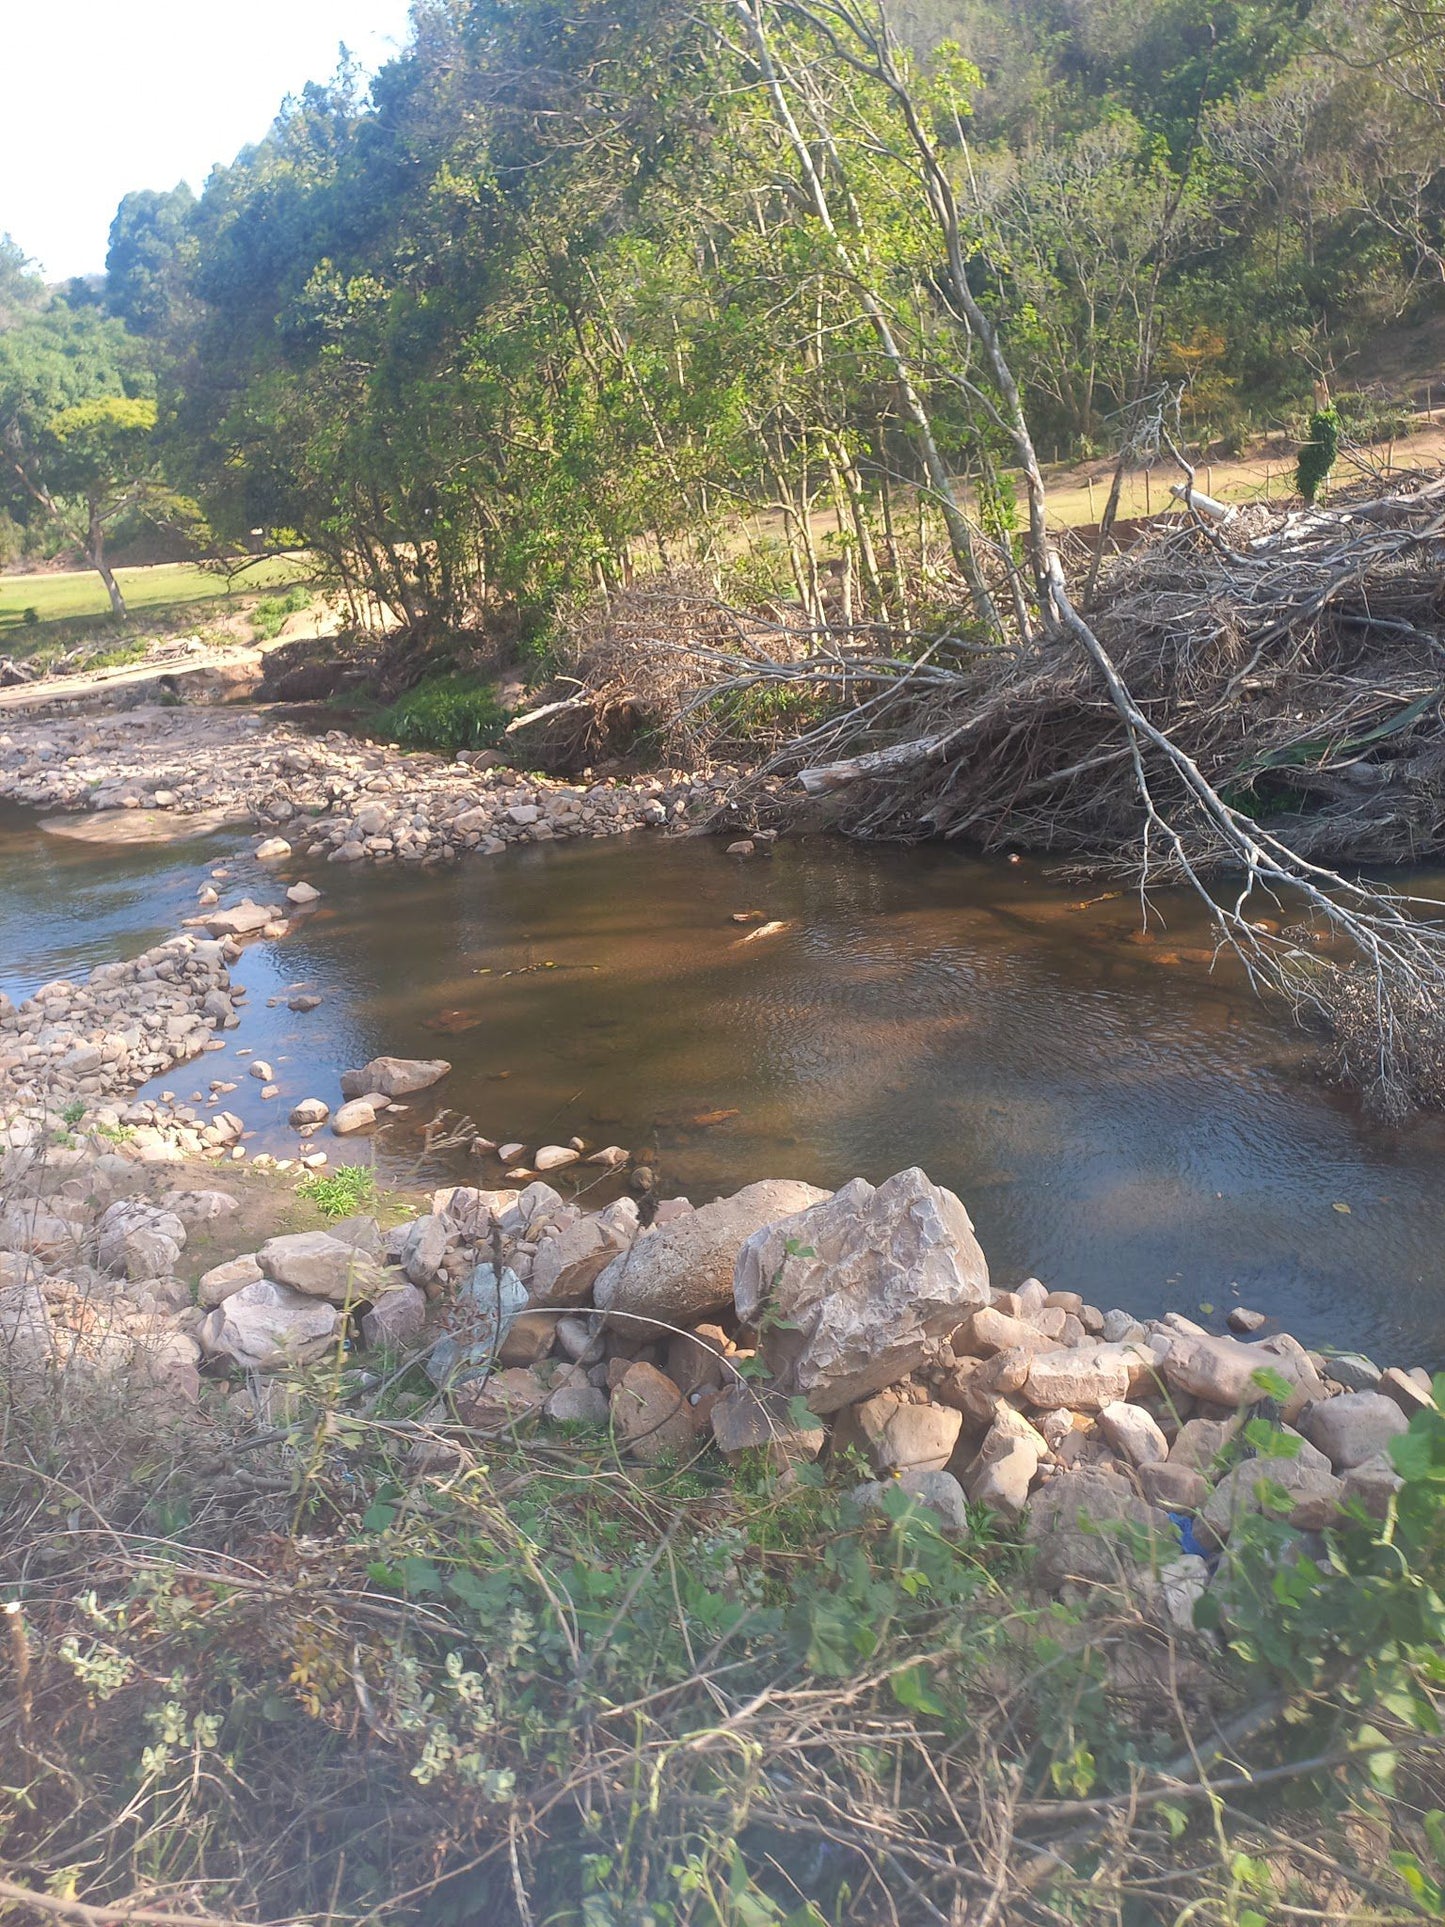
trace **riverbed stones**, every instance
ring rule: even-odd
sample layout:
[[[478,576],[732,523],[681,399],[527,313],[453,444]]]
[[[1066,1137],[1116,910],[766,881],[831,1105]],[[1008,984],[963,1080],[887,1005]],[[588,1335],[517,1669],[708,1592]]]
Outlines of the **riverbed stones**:
[[[895,1479],[866,1482],[856,1487],[851,1494],[854,1503],[866,1510],[890,1513],[897,1507],[898,1496],[930,1514],[941,1529],[955,1536],[963,1536],[970,1530],[966,1495],[958,1480],[944,1470],[907,1470]]]
[[[628,1249],[639,1225],[634,1200],[620,1200],[608,1213],[583,1218],[540,1244],[532,1268],[529,1282],[533,1304],[549,1306],[580,1304],[586,1299],[599,1275],[618,1255]]]
[[[55,1332],[43,1291],[38,1283],[29,1282],[0,1286],[0,1397],[29,1398],[41,1391],[57,1354]]]
[[[579,1161],[580,1153],[576,1148],[553,1145],[546,1145],[539,1148],[532,1161],[534,1168],[541,1173],[546,1173],[572,1165]]]
[[[620,1443],[634,1456],[648,1463],[684,1455],[695,1440],[694,1413],[675,1384],[665,1374],[644,1360],[630,1364],[611,1395],[611,1417]]]
[[[746,1381],[734,1381],[711,1402],[709,1415],[716,1447],[728,1463],[735,1466],[755,1454],[779,1472],[795,1463],[816,1460],[828,1436],[822,1423],[800,1424],[789,1400],[768,1386]]]
[[[390,1106],[390,1100],[383,1097],[379,1092],[346,1101],[339,1107],[331,1121],[332,1133],[339,1137],[356,1135],[374,1127],[378,1116]]]
[[[1198,1514],[1199,1532],[1208,1544],[1223,1545],[1239,1520],[1247,1514],[1264,1512],[1286,1519],[1293,1527],[1308,1531],[1321,1531],[1336,1519],[1345,1491],[1341,1481],[1332,1471],[1325,1456],[1306,1445],[1298,1457],[1264,1456],[1244,1460],[1224,1475]]]
[[[324,1101],[314,1098],[307,1098],[294,1106],[289,1115],[289,1123],[298,1128],[314,1128],[324,1124],[330,1116],[330,1108]]]
[[[245,1371],[271,1372],[315,1362],[336,1347],[341,1329],[341,1314],[330,1302],[265,1278],[229,1296],[201,1322],[196,1333],[206,1354]]]
[[[1232,1339],[1185,1335],[1173,1343],[1163,1363],[1163,1374],[1172,1387],[1216,1405],[1232,1407],[1257,1403],[1269,1396],[1267,1387],[1259,1383],[1255,1375],[1264,1370],[1280,1371],[1281,1360],[1257,1346],[1246,1346]]]
[[[343,1093],[350,1100],[375,1092],[390,1099],[411,1095],[435,1085],[451,1072],[451,1064],[444,1060],[414,1060],[384,1056],[373,1059],[363,1069],[344,1072],[340,1080]]]
[[[207,912],[202,925],[213,938],[243,938],[259,935],[267,926],[279,920],[282,914],[278,906],[261,906],[249,898],[229,909]]]
[[[368,1348],[379,1350],[395,1350],[413,1342],[420,1336],[425,1322],[427,1303],[424,1293],[415,1286],[409,1284],[387,1292],[364,1315],[361,1322],[362,1339]]]
[[[294,907],[301,908],[309,907],[321,899],[322,892],[306,881],[302,880],[291,885],[286,892],[287,901]]]
[[[737,1313],[745,1323],[763,1326],[759,1348],[781,1391],[802,1394],[812,1410],[824,1415],[868,1396],[941,1356],[945,1340],[970,1312],[988,1304],[988,1268],[963,1204],[913,1166],[875,1188],[861,1178],[752,1234],[738,1256],[734,1284]]]
[[[1104,1437],[1120,1456],[1136,1468],[1164,1462],[1169,1457],[1169,1444],[1155,1418],[1143,1406],[1117,1401],[1100,1407],[1098,1423]]]
[[[198,1287],[198,1302],[207,1309],[213,1309],[240,1290],[263,1279],[264,1274],[254,1254],[244,1254],[214,1267],[201,1276]]]
[[[290,857],[292,853],[292,845],[282,837],[272,837],[262,841],[254,851],[255,858],[261,862],[281,861]]]
[[[1346,1472],[1387,1450],[1391,1440],[1408,1430],[1408,1421],[1397,1403],[1382,1394],[1368,1391],[1342,1394],[1314,1405],[1300,1424],[1305,1437],[1327,1457],[1335,1473]]]
[[[278,1236],[267,1241],[255,1255],[264,1277],[308,1296],[323,1298],[338,1306],[377,1301],[395,1283],[371,1257],[325,1232],[315,1231]]]
[[[1166,1513],[1140,1496],[1125,1478],[1102,1469],[1084,1468],[1061,1473],[1042,1488],[1029,1505],[1024,1536],[1035,1552],[1035,1576],[1046,1587],[1054,1591],[1071,1582],[1092,1585],[1128,1582],[1141,1567],[1166,1565],[1178,1557],[1178,1538]]]
[[[646,1232],[599,1273],[593,1287],[595,1304],[612,1312],[688,1327],[727,1308],[733,1300],[734,1272],[741,1250],[755,1233],[829,1196],[811,1185],[784,1180],[766,1180]]]
[[[420,1216],[408,1227],[399,1254],[400,1267],[412,1285],[423,1288],[437,1283],[447,1257],[449,1242],[449,1228],[444,1216],[432,1213]]]
[[[1021,1394],[1027,1404],[1040,1409],[1065,1408],[1075,1411],[1094,1411],[1127,1399],[1135,1366],[1125,1348],[1100,1344],[1049,1351],[1031,1359]]]

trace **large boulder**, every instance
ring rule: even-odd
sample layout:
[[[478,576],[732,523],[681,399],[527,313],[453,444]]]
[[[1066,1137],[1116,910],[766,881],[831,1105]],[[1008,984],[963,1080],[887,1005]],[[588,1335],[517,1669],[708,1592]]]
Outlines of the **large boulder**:
[[[1256,1512],[1284,1518],[1300,1530],[1320,1531],[1333,1522],[1344,1500],[1345,1487],[1331,1470],[1325,1455],[1302,1442],[1298,1457],[1261,1456],[1245,1460],[1226,1473],[1199,1513],[1199,1532],[1205,1542],[1222,1546],[1242,1516]]]
[[[1142,1567],[1161,1567],[1179,1558],[1179,1538],[1167,1513],[1144,1500],[1123,1477],[1102,1470],[1080,1469],[1056,1475],[1029,1503],[1024,1539],[1035,1547],[1035,1573],[1041,1584],[1052,1591],[1071,1581],[1094,1585],[1125,1582]]]
[[[815,1187],[794,1181],[770,1180],[747,1186],[742,1191],[650,1230],[600,1271],[593,1285],[594,1303],[610,1311],[687,1327],[726,1309],[733,1300],[734,1274],[740,1253],[757,1232],[781,1220],[787,1220],[829,1195]]]
[[[199,1280],[198,1301],[206,1309],[214,1309],[235,1293],[263,1279],[264,1274],[254,1254],[244,1254],[208,1270]]]
[[[737,1380],[711,1403],[710,1418],[717,1447],[729,1464],[736,1464],[751,1453],[761,1453],[773,1468],[780,1471],[795,1462],[817,1459],[827,1436],[821,1423],[808,1427],[799,1426],[790,1409],[791,1401],[768,1388]]]
[[[693,1444],[697,1428],[695,1413],[674,1383],[664,1373],[643,1360],[629,1366],[612,1394],[610,1411],[619,1441],[634,1456],[650,1463],[683,1455]]]
[[[1388,1451],[1390,1440],[1408,1430],[1409,1422],[1395,1401],[1375,1391],[1347,1393],[1315,1404],[1300,1426],[1308,1441],[1324,1453],[1336,1473],[1348,1471]]]
[[[859,1178],[835,1194],[751,1235],[738,1257],[734,1281],[737,1310],[743,1321],[760,1329],[760,1348],[780,1391],[802,1394],[815,1412],[827,1414],[891,1385],[939,1355],[944,1342],[971,1312],[989,1304],[988,1266],[962,1202],[911,1167],[876,1188]]]
[[[361,1069],[343,1073],[340,1086],[346,1098],[356,1098],[375,1092],[390,1098],[403,1097],[430,1087],[449,1074],[452,1065],[444,1060],[410,1060],[388,1056],[382,1056],[374,1059]]]
[[[620,1200],[604,1214],[585,1217],[540,1244],[529,1279],[533,1303],[540,1306],[562,1306],[583,1303],[601,1272],[620,1254],[628,1249],[637,1231],[637,1211],[632,1199]]]
[[[329,1302],[265,1278],[229,1296],[199,1324],[197,1335],[206,1353],[244,1370],[267,1372],[317,1361],[335,1347],[342,1325],[341,1313]]]
[[[188,1236],[182,1218],[144,1199],[128,1198],[113,1203],[101,1217],[98,1228],[98,1259],[103,1270],[122,1274],[133,1280],[166,1275],[173,1271]]]
[[[273,1237],[254,1255],[266,1279],[340,1306],[373,1302],[400,1282],[394,1275],[389,1277],[373,1258],[327,1233],[319,1231]]]

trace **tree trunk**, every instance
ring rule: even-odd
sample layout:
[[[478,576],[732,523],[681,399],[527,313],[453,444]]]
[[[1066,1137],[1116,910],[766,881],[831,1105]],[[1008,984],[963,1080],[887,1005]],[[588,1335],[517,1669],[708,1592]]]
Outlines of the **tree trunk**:
[[[86,550],[87,560],[100,576],[108,592],[113,614],[123,620],[127,615],[126,604],[117,580],[105,557],[105,535],[98,505],[93,502],[90,506]]]

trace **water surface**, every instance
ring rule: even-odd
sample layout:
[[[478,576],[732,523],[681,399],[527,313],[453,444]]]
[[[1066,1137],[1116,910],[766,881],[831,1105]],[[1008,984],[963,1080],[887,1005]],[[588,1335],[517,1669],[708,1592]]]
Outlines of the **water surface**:
[[[1266,1012],[1227,966],[1213,969],[1206,924],[1192,899],[1162,895],[1147,934],[1135,899],[1052,879],[1037,866],[982,862],[947,849],[895,850],[820,839],[780,845],[771,861],[728,860],[719,842],[641,838],[529,848],[432,871],[254,866],[236,835],[159,850],[98,851],[43,838],[16,811],[0,818],[0,987],[20,995],[53,974],[140,947],[173,927],[220,854],[231,857],[226,893],[271,896],[304,872],[327,894],[286,942],[251,947],[234,974],[250,993],[243,1027],[217,1052],[153,1085],[189,1099],[221,1075],[240,1085],[222,1101],[247,1119],[252,1150],[295,1151],[284,1113],[304,1095],[338,1101],[338,1072],[380,1052],[450,1058],[455,1071],[376,1147],[385,1171],[413,1175],[421,1125],[441,1102],[469,1114],[488,1137],[537,1143],[577,1136],[649,1152],[665,1189],[701,1200],[767,1174],[832,1185],[918,1163],[966,1200],[999,1283],[1036,1275],[1139,1313],[1258,1304],[1310,1343],[1361,1344],[1392,1360],[1445,1363],[1445,1124],[1435,1118],[1387,1131],[1318,1079],[1311,1044]],[[750,944],[732,912],[756,909],[787,928]],[[270,1062],[284,1096],[264,1102],[243,1050]],[[306,1016],[267,1001],[304,986],[326,1000]],[[323,1135],[332,1157],[373,1154]]]

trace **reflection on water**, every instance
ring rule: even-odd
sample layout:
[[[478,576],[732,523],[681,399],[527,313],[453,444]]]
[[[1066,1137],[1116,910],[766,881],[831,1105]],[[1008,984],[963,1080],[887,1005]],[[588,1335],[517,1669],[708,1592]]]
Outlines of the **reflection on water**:
[[[965,1198],[1000,1282],[1030,1273],[1140,1313],[1254,1302],[1306,1337],[1424,1363],[1445,1359],[1443,1125],[1435,1119],[1384,1132],[1311,1076],[1309,1044],[1273,1022],[1225,965],[1212,972],[1207,927],[1192,900],[1160,899],[1164,919],[1141,941],[1137,900],[1050,882],[1037,868],[982,863],[952,851],[871,849],[820,840],[779,847],[773,860],[738,863],[713,842],[639,840],[539,847],[424,874],[329,867],[314,875],[326,899],[286,943],[250,949],[236,972],[251,1000],[228,1049],[164,1081],[183,1098],[223,1074],[241,1085],[226,1101],[258,1132],[251,1148],[294,1149],[284,1114],[303,1095],[336,1101],[338,1071],[380,1052],[450,1058],[455,1072],[435,1094],[495,1139],[611,1141],[650,1151],[666,1187],[700,1199],[766,1174],[833,1184],[918,1163]],[[164,928],[193,897],[211,849],[104,853],[44,845],[42,886],[32,834],[6,842],[0,825],[0,985],[32,987],[62,953],[108,955]],[[285,1095],[265,1103],[237,1046],[270,1061]],[[426,1113],[420,1099],[386,1152],[400,1170]],[[747,908],[788,927],[750,943],[731,915]],[[327,1000],[306,1016],[266,1002],[305,985]],[[243,859],[234,873],[249,888],[259,873]],[[273,893],[301,869],[270,875]]]

